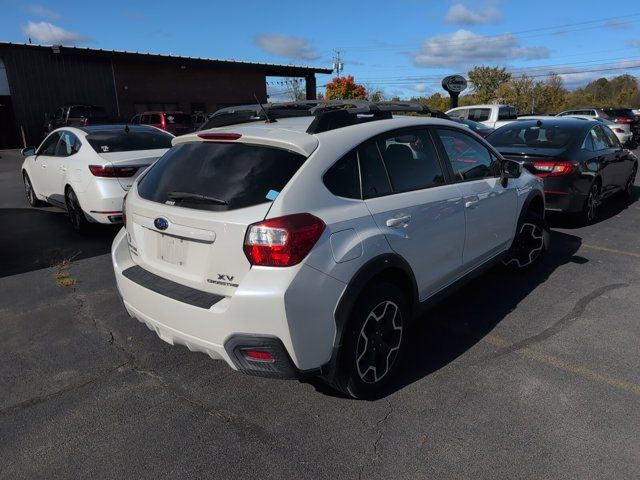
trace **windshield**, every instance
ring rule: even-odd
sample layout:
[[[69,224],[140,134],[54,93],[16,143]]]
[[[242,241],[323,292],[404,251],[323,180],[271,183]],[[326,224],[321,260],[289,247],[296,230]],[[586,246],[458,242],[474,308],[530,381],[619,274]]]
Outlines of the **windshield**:
[[[489,142],[496,147],[503,147],[512,146],[534,148],[566,148],[574,139],[578,129],[564,125],[552,124],[543,125],[539,126],[536,124],[521,125],[511,124],[497,130],[488,137]]]
[[[147,172],[138,185],[138,193],[141,197],[152,201],[189,208],[219,211],[238,209],[273,201],[305,161],[304,156],[285,150],[269,147],[236,143],[190,142],[177,145],[168,152]]]
[[[153,129],[135,130],[131,130],[127,133],[124,128],[116,130],[100,130],[94,131],[87,135],[86,139],[92,147],[98,153],[107,153],[144,150],[167,149],[171,147],[171,143],[173,136],[162,131]]]

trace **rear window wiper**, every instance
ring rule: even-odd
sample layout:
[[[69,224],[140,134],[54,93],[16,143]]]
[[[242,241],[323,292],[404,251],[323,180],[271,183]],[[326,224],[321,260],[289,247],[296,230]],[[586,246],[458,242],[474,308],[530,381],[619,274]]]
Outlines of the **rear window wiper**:
[[[214,197],[194,193],[180,192],[174,191],[168,193],[167,197],[172,200],[177,200],[179,201],[184,200],[201,202],[208,203],[212,203],[222,205],[228,205],[228,201]]]

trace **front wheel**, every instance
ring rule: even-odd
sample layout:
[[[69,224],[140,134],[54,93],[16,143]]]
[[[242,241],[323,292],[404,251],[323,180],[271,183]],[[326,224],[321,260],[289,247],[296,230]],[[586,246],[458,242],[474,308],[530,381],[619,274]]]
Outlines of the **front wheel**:
[[[23,179],[26,197],[28,202],[30,206],[35,207],[41,207],[45,205],[45,203],[39,200],[33,188],[33,186],[27,173],[25,172],[23,175]]]
[[[344,333],[344,341],[337,367],[335,387],[345,394],[354,398],[367,399],[376,397],[381,394],[393,378],[405,348],[408,336],[406,331],[410,320],[410,311],[405,296],[399,288],[390,283],[380,283],[367,288],[361,295],[352,313]]]
[[[511,247],[503,261],[503,265],[510,270],[524,270],[532,267],[541,261],[547,249],[549,237],[549,230],[544,218],[539,215],[532,212],[528,212],[518,231]]]
[[[66,190],[65,201],[70,221],[75,231],[82,233],[86,232],[89,226],[89,224],[81,207],[74,191],[70,188]]]

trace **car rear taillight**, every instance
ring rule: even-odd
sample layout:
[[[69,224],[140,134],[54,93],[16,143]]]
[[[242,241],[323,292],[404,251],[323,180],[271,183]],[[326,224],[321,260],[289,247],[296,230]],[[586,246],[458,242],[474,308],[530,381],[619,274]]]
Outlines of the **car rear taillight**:
[[[308,213],[300,213],[276,218],[250,225],[247,230],[244,243],[244,252],[251,264],[259,266],[288,267],[300,263],[308,254],[322,234],[326,226],[322,220]]]
[[[89,168],[92,174],[97,177],[118,178],[126,178],[134,176],[140,167],[136,166],[114,166],[108,165],[104,166],[100,165],[90,165]]]
[[[578,163],[563,161],[539,161],[532,163],[535,170],[535,175],[539,177],[546,177],[561,176],[570,174],[576,170],[578,166]]]
[[[614,128],[610,129],[614,132],[619,133],[624,133],[624,130],[620,128],[616,127],[612,127]]]
[[[624,124],[628,124],[632,123],[632,120],[629,119],[624,117],[620,117],[622,118],[617,118],[613,121],[616,123]]]
[[[122,203],[122,220],[124,228],[126,229],[127,225],[126,208],[126,201],[128,193],[128,192],[124,195]]]

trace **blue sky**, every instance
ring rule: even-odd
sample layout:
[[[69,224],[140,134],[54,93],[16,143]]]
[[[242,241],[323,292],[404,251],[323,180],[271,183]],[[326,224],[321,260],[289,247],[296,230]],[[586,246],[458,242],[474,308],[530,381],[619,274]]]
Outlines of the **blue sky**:
[[[563,77],[568,87],[579,86],[595,78],[625,73],[640,75],[640,1],[605,2],[601,0],[563,1],[454,0],[336,1],[313,2],[291,1],[207,1],[173,2],[130,0],[90,1],[0,0],[0,41],[26,42],[30,35],[34,43],[61,43],[98,48],[267,62],[330,66],[335,50],[340,50],[345,64],[345,74],[353,74],[359,82],[383,90],[387,95],[412,96],[441,91],[438,80],[450,73],[465,73],[471,66],[480,64],[505,66],[516,74],[524,72],[541,77],[551,71],[567,74]],[[331,76],[320,75],[317,83],[322,86]],[[284,89],[275,83],[270,89],[275,95]]]

